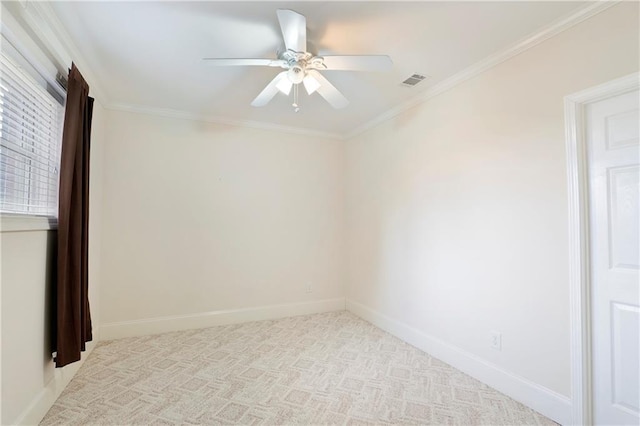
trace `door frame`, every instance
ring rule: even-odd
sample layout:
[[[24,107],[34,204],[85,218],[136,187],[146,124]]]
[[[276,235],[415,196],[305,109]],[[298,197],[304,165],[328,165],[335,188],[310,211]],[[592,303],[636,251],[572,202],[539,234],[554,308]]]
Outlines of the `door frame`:
[[[626,93],[640,88],[640,73],[634,73],[627,76],[575,93],[564,98],[569,214],[569,267],[570,303],[570,342],[572,423],[576,425],[593,424],[593,416],[591,354],[591,309],[589,199],[589,185],[584,111],[588,104]]]

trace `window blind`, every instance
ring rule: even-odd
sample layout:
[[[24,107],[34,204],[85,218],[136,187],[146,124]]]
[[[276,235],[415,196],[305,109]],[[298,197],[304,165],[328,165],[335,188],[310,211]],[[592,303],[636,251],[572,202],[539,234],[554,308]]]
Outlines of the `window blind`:
[[[0,212],[36,215],[57,216],[57,210],[60,151],[60,147],[64,109],[49,93],[9,57],[1,53],[0,58],[1,69],[0,78]]]

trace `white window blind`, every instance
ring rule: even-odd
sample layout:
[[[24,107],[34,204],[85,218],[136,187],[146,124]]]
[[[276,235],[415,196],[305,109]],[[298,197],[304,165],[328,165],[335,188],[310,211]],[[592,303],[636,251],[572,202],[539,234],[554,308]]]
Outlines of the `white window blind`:
[[[57,216],[58,188],[61,135],[64,109],[49,93],[9,57],[1,53],[0,94],[0,212],[35,215]]]

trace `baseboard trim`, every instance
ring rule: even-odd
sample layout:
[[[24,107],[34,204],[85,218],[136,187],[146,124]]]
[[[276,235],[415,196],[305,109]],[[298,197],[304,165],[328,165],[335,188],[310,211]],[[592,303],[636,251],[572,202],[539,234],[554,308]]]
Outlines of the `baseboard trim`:
[[[351,312],[369,322],[410,344],[445,362],[535,410],[561,424],[571,424],[572,418],[571,402],[569,398],[519,376],[509,372],[477,356],[422,332],[400,321],[393,319],[362,304],[346,299],[346,310]]]
[[[98,340],[94,334],[95,339],[91,342],[87,343],[85,352],[81,353],[81,360],[61,368],[54,369],[54,376],[36,396],[31,403],[15,421],[10,424],[19,425],[38,425],[63,391],[78,371],[95,347]]]
[[[118,322],[103,324],[100,328],[101,339],[106,340],[163,333],[182,330],[203,328],[229,324],[273,319],[317,313],[345,310],[345,298],[340,298],[313,301],[230,310],[224,310],[185,315],[161,317],[139,320]]]

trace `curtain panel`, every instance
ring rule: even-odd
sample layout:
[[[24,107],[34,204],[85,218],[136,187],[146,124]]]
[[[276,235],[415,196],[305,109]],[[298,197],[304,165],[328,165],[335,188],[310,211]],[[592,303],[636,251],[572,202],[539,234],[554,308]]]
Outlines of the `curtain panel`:
[[[55,360],[56,367],[61,367],[79,360],[87,342],[92,340],[92,329],[88,293],[88,231],[89,209],[89,167],[91,126],[93,107],[93,99],[88,96],[89,86],[73,63],[69,73],[61,153],[58,219],[56,300],[55,308],[56,316],[54,335],[57,354]]]

